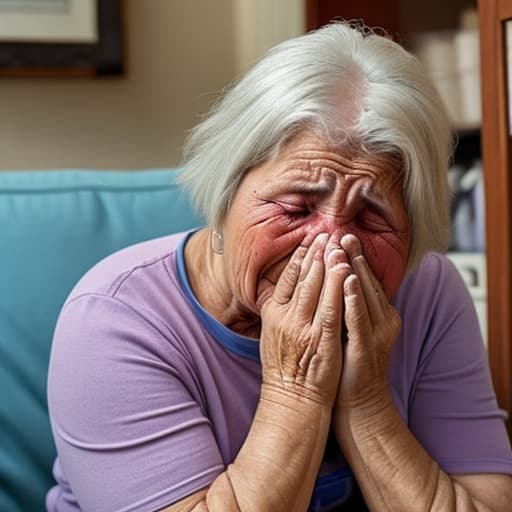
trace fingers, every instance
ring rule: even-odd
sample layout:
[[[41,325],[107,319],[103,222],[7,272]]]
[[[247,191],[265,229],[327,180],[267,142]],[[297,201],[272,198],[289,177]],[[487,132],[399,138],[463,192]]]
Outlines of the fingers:
[[[316,306],[323,280],[323,254],[328,238],[328,234],[324,233],[317,236],[313,241],[309,247],[301,245],[296,249],[287,265],[281,274],[276,284],[273,294],[273,301],[278,304],[284,305],[289,303],[294,295],[302,295],[299,302],[307,309],[313,301]]]
[[[325,269],[324,260],[324,254],[329,237],[327,233],[321,233],[315,239],[308,250],[306,255],[303,260],[296,292],[296,307],[299,314],[305,318],[311,319],[314,315],[318,304],[324,280],[324,273]]]
[[[278,280],[273,295],[274,302],[283,305],[292,303],[295,310],[305,320],[314,318],[315,324],[327,326],[338,326],[343,315],[343,296],[345,293],[346,307],[353,312],[352,321],[368,318],[370,325],[376,325],[384,318],[389,308],[389,304],[381,285],[373,273],[362,251],[359,240],[352,234],[345,235],[340,242],[324,233],[320,233],[308,247],[302,246],[298,247]]]
[[[339,384],[342,360],[341,336],[343,293],[343,280],[351,270],[344,252],[334,238],[325,233],[319,235],[307,246],[297,248],[277,281],[270,299],[264,302],[262,309],[262,331],[260,347],[264,382],[270,382],[304,396],[308,396],[332,406]]]
[[[298,282],[301,271],[303,261],[308,249],[306,246],[299,246],[295,251],[287,265],[281,274],[276,284],[272,297],[275,302],[282,305],[287,304],[290,300],[294,292]]]
[[[381,319],[387,309],[388,301],[380,283],[374,275],[363,254],[359,240],[353,235],[345,235],[341,241],[341,245],[350,257],[352,267],[358,278],[358,285],[352,284],[351,289],[354,294],[359,288],[366,303],[368,316],[373,324]]]
[[[345,300],[345,313],[344,317],[346,326],[349,333],[357,333],[361,336],[356,336],[357,340],[368,340],[372,330],[372,324],[367,306],[361,286],[361,281],[357,274],[351,274],[345,279],[343,288]]]
[[[314,321],[322,325],[331,331],[338,331],[341,338],[341,320],[343,316],[343,284],[348,275],[351,273],[351,268],[348,263],[348,259],[344,251],[338,246],[334,246],[329,243],[326,250],[325,263],[325,280]]]

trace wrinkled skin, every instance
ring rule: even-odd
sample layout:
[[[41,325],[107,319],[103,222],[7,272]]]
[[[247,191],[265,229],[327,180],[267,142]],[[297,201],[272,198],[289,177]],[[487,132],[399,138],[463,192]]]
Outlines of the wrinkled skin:
[[[341,323],[343,304],[342,286],[351,269],[341,248],[332,248],[325,258],[329,235],[322,232],[309,247],[301,246],[297,249],[281,274],[271,296],[262,305],[263,322],[260,348],[264,383],[313,400],[330,407],[336,395],[342,366],[341,339]]]
[[[409,225],[401,193],[398,171],[385,161],[364,159],[352,160],[331,149],[316,138],[304,136],[289,144],[278,157],[250,171],[240,185],[230,209],[222,230],[224,238],[224,269],[228,287],[242,307],[258,315],[261,303],[270,295],[277,280],[294,250],[301,244],[308,246],[317,234],[324,232],[339,240],[346,233],[354,234],[360,241],[365,255],[373,272],[383,287],[388,298],[395,293],[401,281],[406,265],[409,246]]]
[[[399,319],[388,301],[398,289],[406,269],[410,241],[408,218],[401,193],[399,170],[392,160],[343,154],[327,145],[315,136],[305,134],[290,141],[275,158],[249,171],[239,186],[222,227],[224,255],[211,255],[209,286],[203,281],[192,287],[200,293],[199,301],[226,326],[244,335],[261,338],[262,362],[264,381],[297,393],[310,393],[318,399],[333,402],[341,375],[341,334],[344,321],[356,352],[345,355],[359,367],[343,373],[348,394],[339,393],[338,404],[355,403],[366,394],[365,386],[384,383],[391,346],[398,331]],[[359,348],[371,343],[379,350],[363,355]],[[383,318],[394,318],[387,328]],[[333,321],[331,312],[335,309],[340,312]]]

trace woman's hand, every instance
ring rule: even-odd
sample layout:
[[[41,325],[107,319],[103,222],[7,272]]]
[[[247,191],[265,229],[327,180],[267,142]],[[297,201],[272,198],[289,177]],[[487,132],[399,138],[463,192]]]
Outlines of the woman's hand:
[[[332,407],[338,388],[342,365],[341,336],[343,301],[343,282],[350,272],[345,253],[327,234],[323,233],[317,236],[309,247],[298,246],[280,277],[270,298],[261,307],[262,329],[260,347],[264,385],[276,387],[281,391],[308,398]]]
[[[344,315],[347,332],[347,341],[344,352],[343,370],[338,394],[335,406],[335,415],[350,410],[359,410],[369,416],[388,406],[391,399],[388,383],[388,373],[391,351],[400,329],[401,322],[398,313],[390,304],[379,282],[371,270],[363,254],[358,239],[352,235],[347,235],[342,238],[341,244],[350,261],[353,272],[344,282],[345,311]]]

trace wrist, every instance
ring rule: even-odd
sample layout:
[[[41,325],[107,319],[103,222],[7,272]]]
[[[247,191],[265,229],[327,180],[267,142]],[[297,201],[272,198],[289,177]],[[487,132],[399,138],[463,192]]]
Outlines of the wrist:
[[[293,389],[283,386],[277,385],[272,383],[264,382],[261,387],[260,394],[260,402],[265,402],[270,404],[291,414],[297,413],[302,414],[310,412],[314,412],[317,414],[326,414],[330,417],[332,413],[332,403],[319,399],[317,395],[308,391]]]
[[[273,425],[279,430],[285,430],[287,436],[293,437],[297,435],[304,441],[311,437],[310,441],[314,438],[327,436],[332,416],[332,406],[328,406],[302,395],[293,393],[268,384],[262,384],[258,409],[255,421]]]
[[[295,395],[272,385],[262,384],[259,403],[248,435],[235,460],[229,467],[230,479],[234,488],[244,490],[236,495],[242,500],[240,508],[245,510],[244,504],[248,504],[248,510],[306,510],[318,472],[324,451],[331,418],[331,409],[300,395]],[[249,489],[247,474],[251,475]]]
[[[336,389],[328,390],[322,388],[318,386],[306,385],[298,379],[291,379],[287,380],[274,378],[269,378],[269,376],[264,374],[263,379],[262,388],[268,391],[269,395],[276,396],[281,396],[285,399],[289,398],[292,402],[295,401],[306,404],[312,402],[317,404],[322,407],[326,407],[332,411],[336,396]]]
[[[365,400],[349,400],[338,399],[334,413],[334,418],[333,425],[338,439],[350,437],[358,440],[362,442],[366,439],[379,437],[383,435],[387,435],[396,429],[396,421],[400,419],[398,412],[394,404],[390,388],[387,384],[374,393],[369,393]]]

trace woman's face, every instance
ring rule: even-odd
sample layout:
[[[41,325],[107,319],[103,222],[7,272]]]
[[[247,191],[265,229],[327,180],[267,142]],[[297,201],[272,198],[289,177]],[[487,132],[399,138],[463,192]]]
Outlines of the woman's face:
[[[352,233],[360,240],[363,251],[373,271],[389,299],[396,293],[405,272],[410,241],[408,218],[401,193],[399,170],[391,163],[383,160],[354,158],[337,152],[312,135],[303,135],[292,140],[274,159],[252,169],[244,178],[238,188],[222,228],[224,240],[224,271],[228,286],[236,301],[255,314],[259,314],[259,304],[268,297],[294,250],[302,243],[308,244],[318,233],[327,232],[338,242],[344,234]]]

